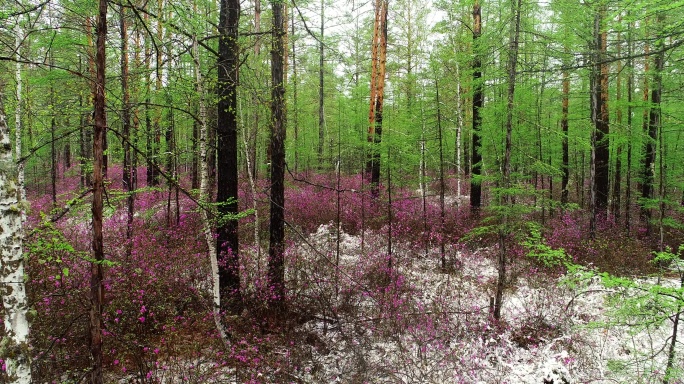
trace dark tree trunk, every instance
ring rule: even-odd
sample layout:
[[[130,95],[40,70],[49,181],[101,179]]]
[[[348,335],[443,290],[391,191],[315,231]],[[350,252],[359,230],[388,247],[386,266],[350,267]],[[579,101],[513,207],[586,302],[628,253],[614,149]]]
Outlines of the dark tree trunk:
[[[561,126],[562,132],[562,159],[561,204],[568,204],[569,191],[568,189],[569,179],[569,124],[568,120],[569,108],[569,98],[570,82],[568,70],[564,70],[563,76],[562,110]]]
[[[269,237],[268,277],[269,296],[273,310],[283,310],[285,302],[284,250],[285,246],[284,239],[284,201],[285,151],[284,143],[285,135],[284,106],[285,100],[284,75],[283,71],[284,59],[283,2],[279,0],[272,0],[271,4],[273,13],[273,33],[271,57],[271,83],[272,89],[271,112],[271,138],[270,142],[271,164],[270,180],[271,186]]]
[[[630,233],[631,209],[631,197],[632,189],[631,185],[632,167],[632,128],[633,120],[632,113],[633,109],[632,105],[634,84],[634,68],[632,55],[633,51],[632,32],[633,24],[629,22],[628,29],[628,35],[627,42],[628,54],[627,52],[628,59],[627,65],[629,68],[629,76],[627,80],[627,126],[628,132],[627,155],[627,169],[626,180],[625,201],[625,205],[624,209],[625,213],[625,228],[628,234]]]
[[[649,200],[655,199],[655,163],[657,148],[657,141],[661,123],[662,74],[664,67],[664,59],[663,38],[661,37],[657,41],[655,60],[655,67],[653,75],[653,83],[651,93],[651,101],[648,119],[648,129],[646,141],[646,147],[643,173],[644,173],[642,189],[641,193],[646,205],[650,205]],[[647,235],[652,232],[650,221],[652,216],[650,208],[647,206],[642,208],[642,214],[645,220],[647,227]],[[661,21],[662,15],[659,15],[658,20]]]
[[[127,256],[131,256],[132,246],[131,242],[134,210],[134,195],[133,174],[134,170],[132,164],[131,137],[130,133],[131,127],[130,99],[129,86],[128,37],[124,6],[120,5],[119,11],[120,15],[121,62],[122,115],[122,143],[124,155],[122,180],[123,188],[127,193],[127,218],[126,237],[127,241],[126,252]]]
[[[196,121],[193,123],[192,138],[192,153],[191,176],[191,189],[195,190],[199,189],[200,185],[199,174],[199,125]]]
[[[53,208],[55,208],[57,203],[57,175],[58,167],[57,160],[56,141],[55,137],[56,123],[56,119],[54,115],[51,118],[51,128],[50,132],[51,138],[50,144],[51,152],[51,193]]]
[[[325,56],[323,39],[324,37],[324,6],[325,8],[324,0],[321,0],[320,29],[319,54],[319,103],[318,116],[319,120],[318,131],[318,147],[317,149],[319,168],[323,168],[323,153],[325,136],[324,133],[325,124],[324,105],[324,64]]]
[[[623,144],[618,142],[616,145],[615,154],[615,164],[611,204],[611,208],[610,210],[616,223],[619,222],[621,214],[621,196],[622,174],[622,162]],[[616,86],[616,121],[618,129],[622,130],[623,122],[623,118],[621,102],[622,98],[622,61],[618,61],[617,65]],[[620,57],[621,53],[621,35],[618,31],[616,46],[617,56]]]
[[[218,148],[217,180],[218,184],[216,201],[218,205],[219,223],[217,227],[217,246],[219,262],[219,283],[222,309],[234,311],[240,307],[240,284],[239,263],[238,222],[235,216],[238,212],[237,199],[238,195],[237,132],[237,91],[239,64],[238,29],[240,14],[240,0],[221,0],[219,31],[218,88],[217,130]]]
[[[595,183],[596,187],[596,206],[597,214],[604,219],[607,212],[609,191],[609,166],[610,162],[609,141],[608,79],[608,68],[609,64],[605,62],[607,46],[607,32],[597,30],[597,46],[598,54],[597,59],[598,67],[598,87],[597,91],[598,111],[598,117],[595,122],[596,132],[596,157],[595,161],[596,171]],[[605,9],[601,9],[598,23],[601,29],[605,13]]]
[[[481,8],[478,0],[476,0],[473,10],[473,48],[474,52],[473,65],[473,100],[472,123],[471,170],[470,197],[471,212],[478,213],[481,206],[481,198],[482,190],[480,177],[481,173],[482,157],[480,152],[481,146],[481,135],[480,137],[481,123],[480,110],[484,104],[484,98],[481,79],[482,75],[481,70],[481,59],[480,54],[479,39],[481,35]]]
[[[105,131],[107,124],[105,106],[105,68],[106,58],[105,51],[107,27],[106,17],[107,13],[107,0],[100,0],[97,20],[96,63],[96,75],[94,91],[94,129],[93,152],[94,157],[93,172],[93,187],[92,220],[93,229],[91,273],[90,290],[90,349],[92,361],[91,376],[91,384],[103,384],[103,378],[102,365],[103,361],[102,338],[102,315],[104,299],[103,274],[102,261],[104,260],[102,219],[103,219],[103,168],[104,157],[103,152]]]
[[[64,152],[65,170],[70,169],[72,165],[72,161],[71,163],[72,157],[71,150],[70,135],[65,138],[64,148]],[[67,121],[67,126],[69,126],[69,121]]]

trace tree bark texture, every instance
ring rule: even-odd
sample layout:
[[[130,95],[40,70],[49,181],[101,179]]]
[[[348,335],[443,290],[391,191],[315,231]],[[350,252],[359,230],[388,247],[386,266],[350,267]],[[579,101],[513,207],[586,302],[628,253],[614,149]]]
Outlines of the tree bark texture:
[[[285,300],[284,231],[284,187],[285,165],[285,149],[284,144],[286,133],[284,115],[285,99],[284,76],[284,53],[283,2],[279,0],[273,0],[271,4],[273,17],[272,48],[271,53],[271,84],[272,88],[271,103],[271,138],[270,142],[271,164],[270,180],[271,184],[268,269],[269,301],[274,309],[278,310],[284,308]]]
[[[219,261],[219,278],[222,310],[235,310],[239,306],[240,298],[239,251],[238,234],[238,222],[236,218],[238,211],[237,199],[238,195],[237,100],[237,91],[239,64],[238,29],[240,14],[240,0],[221,0],[219,27],[218,97],[217,126],[218,151],[217,162],[217,196],[216,201],[218,205],[217,246]]]
[[[482,32],[481,15],[481,7],[479,1],[476,0],[473,9],[473,45],[474,55],[472,67],[473,67],[473,100],[472,123],[471,175],[470,192],[470,204],[472,212],[477,212],[481,206],[481,198],[482,190],[480,177],[481,173],[482,157],[480,152],[481,146],[481,138],[480,134],[481,128],[481,121],[480,111],[484,104],[484,97],[481,79],[482,75],[481,68],[481,61],[479,44],[479,40]]]
[[[94,100],[93,179],[92,223],[93,229],[91,273],[90,290],[90,349],[92,361],[91,384],[103,384],[103,378],[102,365],[103,361],[102,338],[102,315],[104,298],[103,271],[104,252],[103,247],[103,174],[104,158],[103,154],[105,130],[107,126],[105,104],[105,71],[106,57],[105,52],[107,28],[107,0],[100,0],[97,21],[97,27],[96,56],[95,60],[96,72]]]
[[[18,170],[12,154],[9,130],[7,124],[3,101],[4,97],[4,89],[0,88],[0,250],[1,254],[0,271],[0,294],[3,304],[3,315],[6,344],[3,349],[2,357],[5,361],[7,375],[10,383],[23,384],[31,384],[30,355],[28,344],[30,324],[27,318],[28,304],[25,285],[24,260],[22,249],[23,236],[22,223],[23,208],[18,191],[21,186],[18,179]]]
[[[371,193],[376,199],[379,194],[380,168],[380,144],[382,140],[382,127],[384,94],[386,67],[387,39],[387,22],[388,0],[377,0],[375,7],[375,15],[374,32],[372,46],[372,60],[370,94],[369,126],[368,131],[368,141],[371,147],[366,171],[370,173]]]

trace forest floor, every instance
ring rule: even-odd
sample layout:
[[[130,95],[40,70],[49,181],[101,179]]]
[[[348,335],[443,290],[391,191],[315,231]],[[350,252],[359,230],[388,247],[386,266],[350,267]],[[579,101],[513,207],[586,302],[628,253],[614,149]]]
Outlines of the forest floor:
[[[266,222],[256,227],[260,245],[254,245],[254,215],[241,220],[241,270],[245,310],[238,315],[223,315],[230,337],[223,342],[215,330],[211,309],[210,268],[196,204],[181,194],[178,202],[164,189],[138,192],[133,240],[126,242],[123,193],[109,190],[105,227],[105,364],[108,382],[161,383],[512,383],[663,383],[675,313],[681,311],[682,291],[676,270],[659,273],[650,263],[649,240],[642,235],[625,236],[615,225],[605,224],[596,240],[588,240],[583,228],[587,219],[581,210],[545,217],[540,238],[532,238],[527,223],[540,221],[537,210],[506,237],[507,273],[500,321],[492,319],[489,301],[495,296],[500,245],[490,234],[466,235],[485,225],[469,217],[460,197],[448,194],[444,224],[440,224],[439,200],[434,195],[424,201],[411,189],[398,189],[391,205],[370,201],[359,178],[344,179],[340,192],[321,185],[334,183],[322,176],[305,185],[290,179],[287,191],[288,246],[286,252],[287,312],[273,317],[266,305]],[[87,197],[55,223],[49,223],[50,197],[34,188],[27,240],[30,300],[35,316],[33,322],[34,377],[41,383],[75,383],[84,380],[90,365],[87,339],[89,276],[89,202]],[[531,243],[561,249],[568,255],[567,264],[549,266],[531,255]],[[681,383],[684,370],[684,338],[680,325],[670,383]],[[266,217],[267,187],[262,185],[256,199],[260,218]],[[240,204],[249,209],[253,196],[242,185]],[[64,180],[63,191],[78,191],[74,177]],[[60,194],[58,208],[79,192]]]

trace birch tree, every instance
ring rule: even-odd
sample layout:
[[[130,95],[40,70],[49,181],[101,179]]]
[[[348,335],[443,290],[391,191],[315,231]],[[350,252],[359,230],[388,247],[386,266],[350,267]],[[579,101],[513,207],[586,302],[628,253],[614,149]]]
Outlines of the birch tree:
[[[18,384],[31,383],[30,354],[28,347],[28,338],[30,325],[27,317],[28,305],[25,286],[24,269],[24,261],[22,251],[23,234],[22,229],[22,214],[23,210],[17,196],[17,189],[19,185],[17,164],[13,161],[11,149],[10,136],[3,103],[4,91],[0,83],[0,244],[2,254],[0,268],[0,296],[2,296],[4,325],[6,335],[1,342],[0,348],[3,352],[1,358],[5,361],[9,382]]]

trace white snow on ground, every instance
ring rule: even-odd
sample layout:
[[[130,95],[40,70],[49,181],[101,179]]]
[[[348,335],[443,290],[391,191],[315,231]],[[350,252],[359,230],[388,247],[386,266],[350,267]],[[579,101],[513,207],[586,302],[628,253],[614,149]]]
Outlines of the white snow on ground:
[[[302,370],[300,377],[310,383],[505,383],[661,383],[667,359],[666,343],[672,332],[671,321],[647,330],[623,326],[601,327],[590,324],[610,321],[606,299],[610,292],[595,278],[575,285],[563,284],[567,277],[552,277],[547,273],[517,277],[505,294],[502,329],[492,329],[487,322],[489,299],[493,292],[497,270],[491,250],[481,249],[470,253],[447,249],[447,256],[456,268],[448,274],[439,270],[439,250],[432,248],[426,258],[407,244],[395,244],[393,266],[402,277],[400,287],[392,292],[383,291],[381,285],[372,283],[385,261],[378,262],[378,253],[370,254],[369,250],[385,249],[383,235],[367,231],[364,235],[365,254],[361,255],[361,238],[342,232],[340,236],[339,278],[342,293],[327,292],[332,302],[339,306],[338,317],[327,323],[311,321],[304,326],[323,341],[325,348],[311,348],[311,361]],[[336,255],[336,232],[334,225],[325,225],[309,236],[307,244],[301,244],[298,254],[316,268],[312,273],[324,277]],[[681,370],[683,349],[681,343],[677,346],[677,363]],[[317,285],[310,294],[327,294]],[[321,252],[325,252],[327,260],[322,260]],[[679,281],[673,280],[667,283],[676,285]],[[684,339],[680,326],[679,339]],[[312,245],[320,252],[311,252]]]

